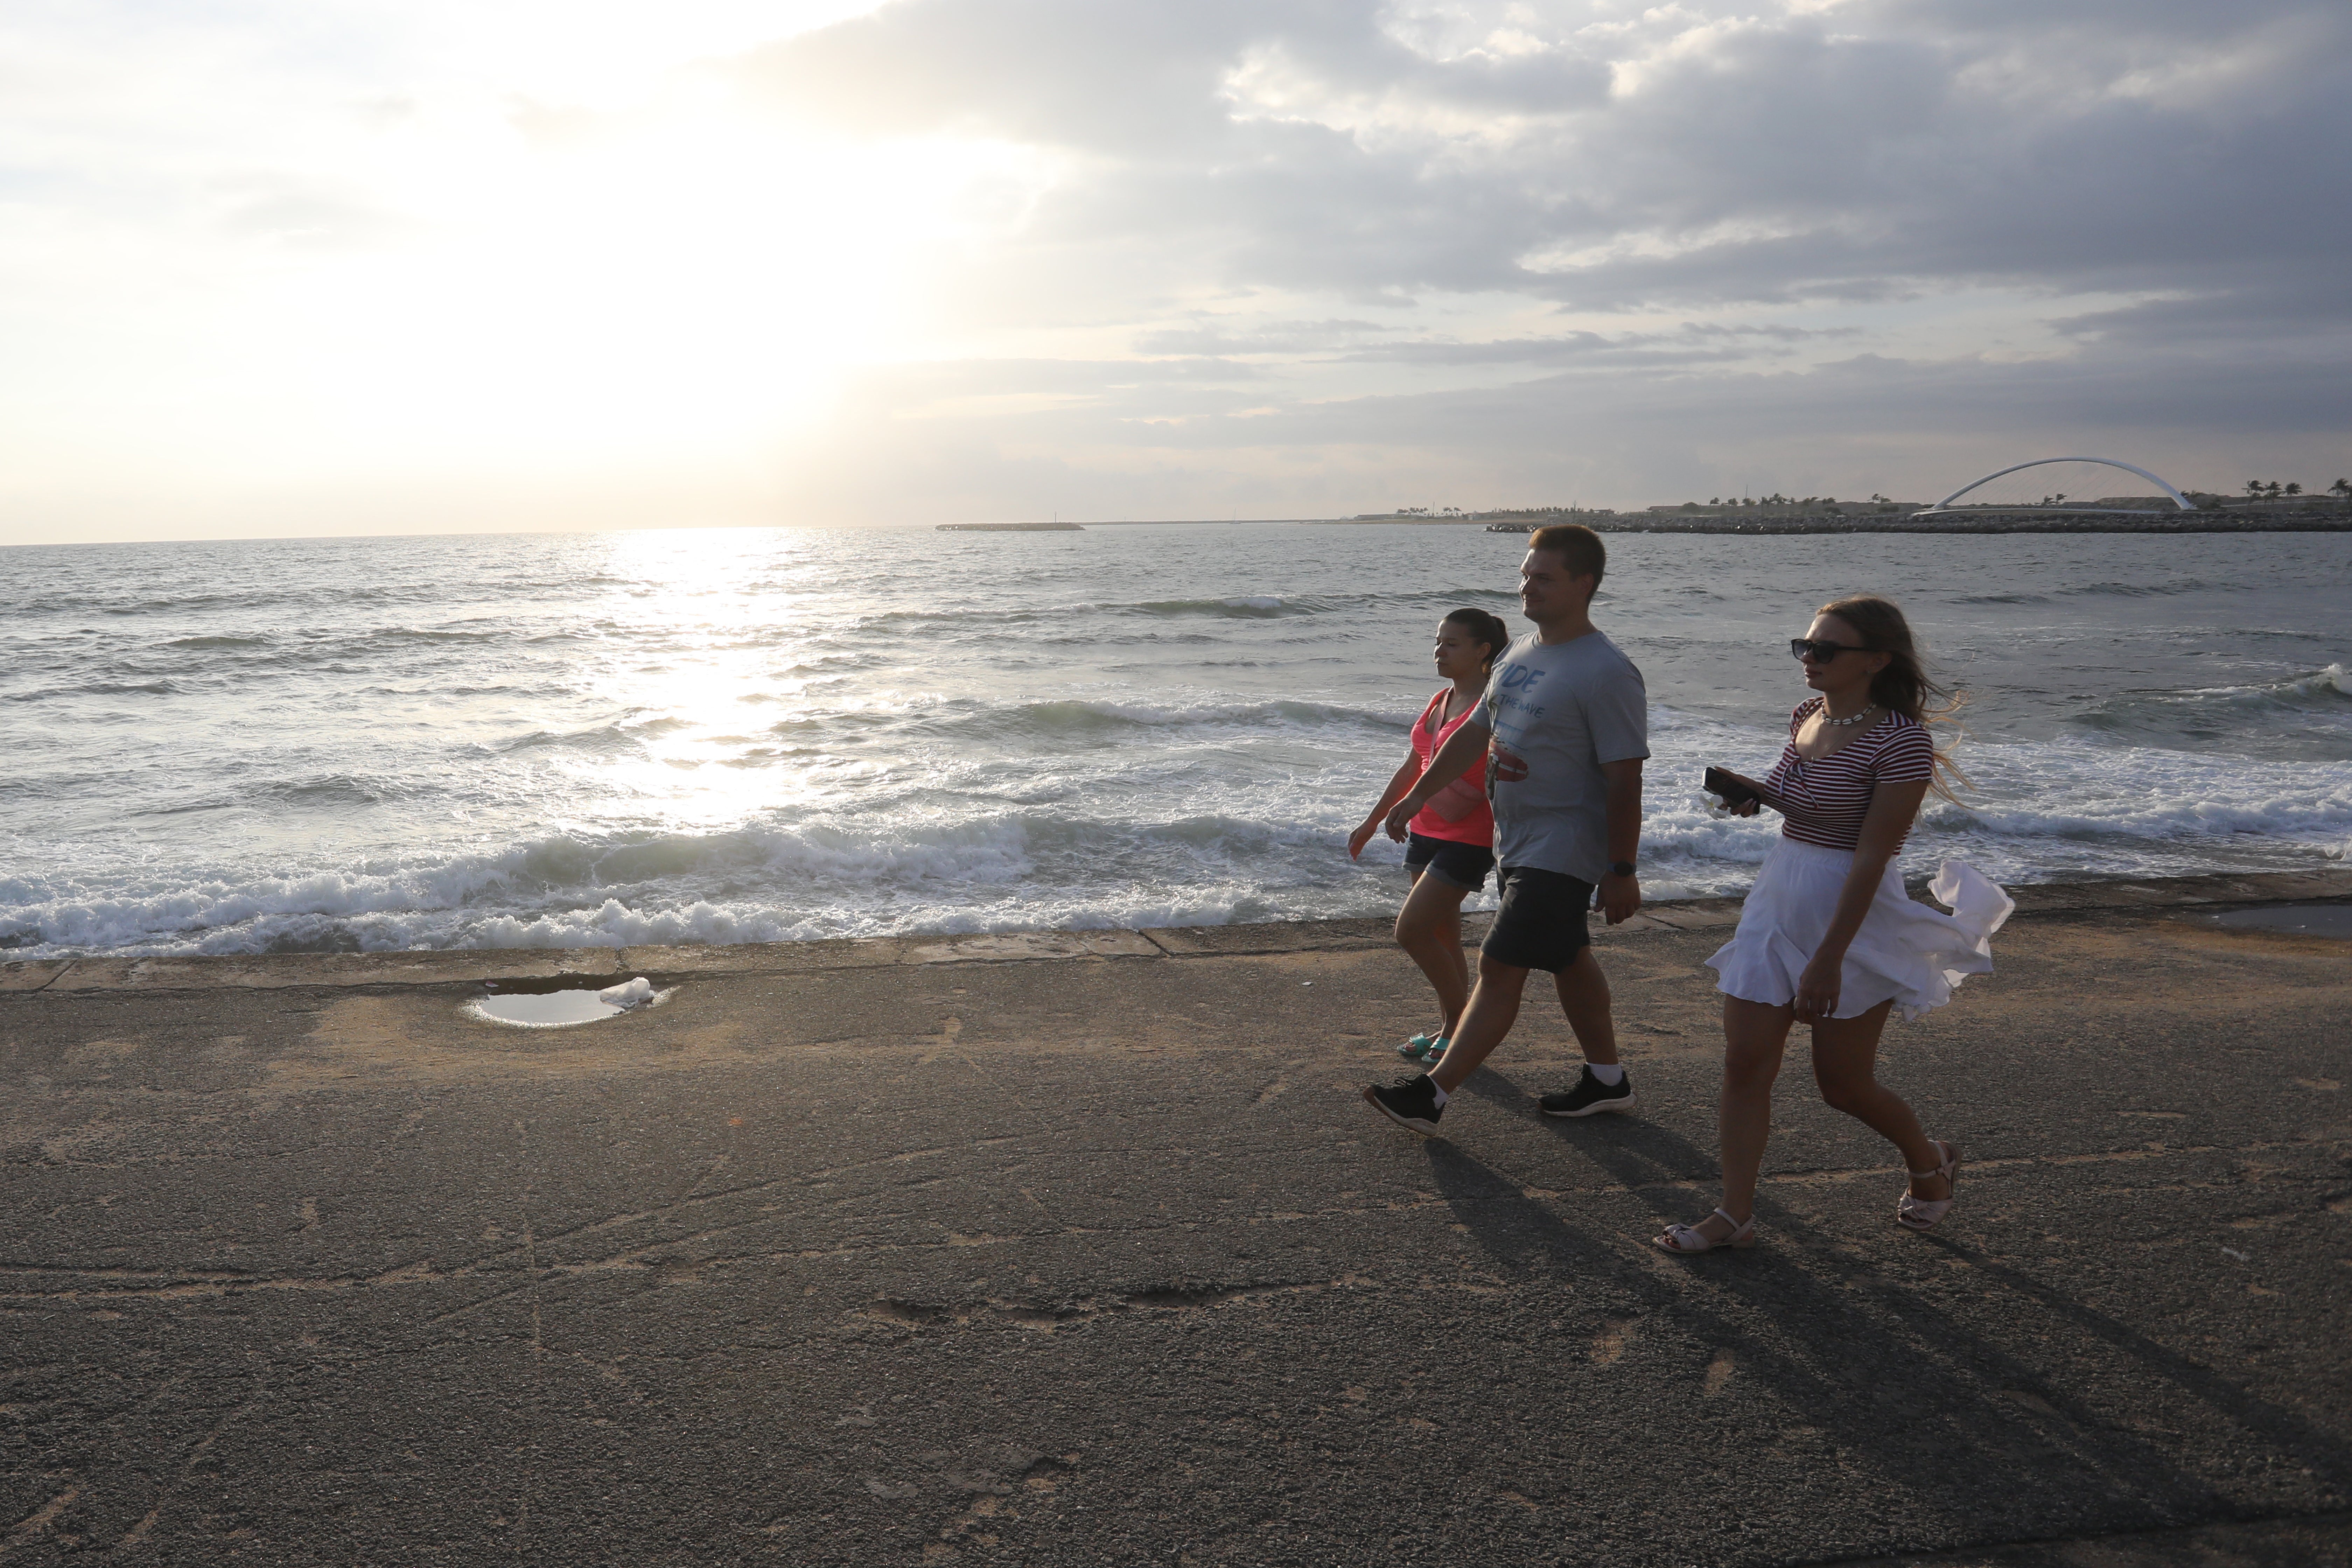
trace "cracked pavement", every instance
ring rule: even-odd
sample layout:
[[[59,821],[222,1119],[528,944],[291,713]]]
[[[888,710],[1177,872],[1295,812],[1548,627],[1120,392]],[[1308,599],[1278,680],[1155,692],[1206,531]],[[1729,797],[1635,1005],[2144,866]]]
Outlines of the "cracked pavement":
[[[2351,1562],[2352,943],[2219,925],[2150,883],[2091,902],[2028,904],[1951,1007],[1890,1034],[1884,1075],[1966,1152],[1957,1215],[1929,1237],[1897,1229],[1893,1152],[1813,1099],[1800,1044],[1782,1079],[1755,1251],[1677,1261],[1644,1238],[1710,1207],[1718,1028],[1705,957],[1726,911],[1696,905],[1601,939],[1640,1110],[1570,1123],[1534,1111],[1577,1059],[1546,996],[1423,1142],[1356,1100],[1428,1012],[1421,977],[1370,923],[703,950],[96,963],[1,968],[0,1563],[648,1563],[1944,1564],[2149,1568]],[[667,1005],[576,1030],[511,1030],[460,1013],[482,985],[597,984],[624,971],[679,986]]]

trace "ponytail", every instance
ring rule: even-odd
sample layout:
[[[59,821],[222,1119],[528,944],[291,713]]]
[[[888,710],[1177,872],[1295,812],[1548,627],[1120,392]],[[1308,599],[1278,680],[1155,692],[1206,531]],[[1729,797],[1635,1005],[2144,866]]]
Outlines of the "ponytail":
[[[1487,648],[1483,662],[1485,668],[1490,671],[1496,660],[1508,648],[1511,640],[1508,627],[1499,617],[1486,611],[1472,607],[1456,608],[1443,617],[1444,623],[1458,626],[1467,633],[1473,642]]]

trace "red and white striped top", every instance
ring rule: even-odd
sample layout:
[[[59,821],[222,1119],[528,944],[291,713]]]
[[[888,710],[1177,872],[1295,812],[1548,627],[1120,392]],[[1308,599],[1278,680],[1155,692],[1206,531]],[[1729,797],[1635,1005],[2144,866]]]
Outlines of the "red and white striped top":
[[[1918,782],[1933,778],[1934,745],[1923,723],[1893,710],[1826,757],[1810,760],[1798,753],[1794,739],[1803,723],[1821,708],[1823,699],[1815,695],[1794,710],[1790,722],[1790,741],[1766,781],[1775,805],[1784,814],[1783,836],[1810,845],[1841,850],[1854,850],[1874,789],[1879,782]]]

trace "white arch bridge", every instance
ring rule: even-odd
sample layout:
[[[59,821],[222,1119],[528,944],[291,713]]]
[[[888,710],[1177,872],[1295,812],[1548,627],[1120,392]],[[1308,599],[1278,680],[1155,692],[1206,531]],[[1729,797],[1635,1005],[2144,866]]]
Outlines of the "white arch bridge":
[[[2074,457],[2037,459],[2008,467],[1973,481],[1914,516],[1925,516],[1949,510],[2062,511],[2072,514],[2109,515],[2161,515],[2162,508],[2102,507],[2056,501],[2027,502],[1963,501],[1963,498],[1993,481],[2027,469],[2056,464],[2089,464],[2117,469],[2137,476],[2157,486],[2179,511],[2195,511],[2195,506],[2172,485],[2144,468],[2117,460],[2095,458]]]

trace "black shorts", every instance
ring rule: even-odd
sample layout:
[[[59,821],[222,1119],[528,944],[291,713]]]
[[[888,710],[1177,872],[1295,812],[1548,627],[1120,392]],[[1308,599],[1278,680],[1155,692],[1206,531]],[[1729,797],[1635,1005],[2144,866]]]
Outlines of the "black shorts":
[[[1481,889],[1495,863],[1493,852],[1488,847],[1409,832],[1409,846],[1404,864],[1412,870],[1423,870],[1447,884],[1473,892]]]
[[[1564,874],[1533,868],[1505,867],[1499,876],[1500,908],[1481,946],[1482,954],[1506,965],[1559,973],[1573,963],[1579,952],[1590,943],[1588,916],[1594,891],[1593,885]]]

